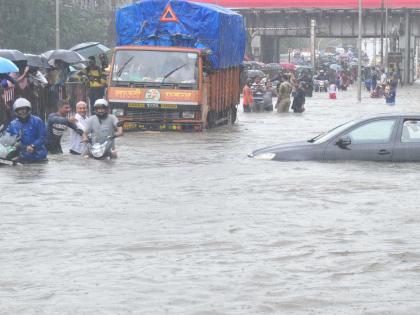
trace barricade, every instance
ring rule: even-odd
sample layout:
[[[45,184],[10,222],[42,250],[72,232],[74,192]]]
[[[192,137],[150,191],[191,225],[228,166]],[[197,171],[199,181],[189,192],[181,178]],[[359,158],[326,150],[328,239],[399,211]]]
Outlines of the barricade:
[[[14,101],[14,88],[8,88],[1,88],[0,91],[0,125],[5,124],[7,124],[10,120],[11,119],[10,114],[10,110],[12,105]]]

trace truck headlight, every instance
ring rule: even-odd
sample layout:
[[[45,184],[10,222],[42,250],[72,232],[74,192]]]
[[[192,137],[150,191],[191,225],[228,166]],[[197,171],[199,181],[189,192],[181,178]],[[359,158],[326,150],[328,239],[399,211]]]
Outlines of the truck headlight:
[[[194,119],[195,117],[195,113],[191,111],[186,111],[182,112],[182,117],[186,119]]]
[[[124,109],[120,108],[115,108],[112,110],[112,114],[116,116],[123,116],[124,114]]]

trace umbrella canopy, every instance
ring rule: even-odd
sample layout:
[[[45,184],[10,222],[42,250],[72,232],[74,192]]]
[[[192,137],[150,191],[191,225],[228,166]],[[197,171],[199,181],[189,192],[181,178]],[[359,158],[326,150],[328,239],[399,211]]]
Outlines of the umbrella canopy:
[[[336,64],[332,64],[328,67],[330,67],[330,69],[337,71],[341,70],[342,68],[340,65]]]
[[[0,57],[2,57],[8,59],[12,61],[26,61],[27,59],[23,53],[17,50],[4,49],[0,49]]]
[[[71,66],[70,67],[70,71],[74,71],[83,70],[86,68],[86,65],[82,63],[77,63],[79,64],[74,64]]]
[[[55,60],[60,60],[69,64],[81,63],[82,62],[87,62],[87,59],[86,59],[76,51],[67,50],[61,49],[57,49],[59,50],[51,50],[46,52],[42,54],[48,60],[49,64],[53,64]]]
[[[296,65],[292,63],[280,63],[281,67],[286,70],[293,71],[297,70],[296,69]]]
[[[5,58],[1,57],[0,58],[0,73],[4,73],[17,72],[19,71],[18,67],[11,61]]]
[[[261,77],[262,78],[266,76],[265,73],[260,70],[246,70],[246,74],[247,78],[251,78],[253,79],[257,77]]]
[[[102,53],[107,53],[111,49],[98,42],[84,42],[86,43],[81,43],[76,45],[69,49],[72,51],[76,51],[83,56],[87,58],[87,57],[91,56],[95,56]]]
[[[27,65],[31,67],[43,68],[47,69],[52,67],[48,64],[48,61],[46,57],[41,55],[25,54],[25,55],[27,59]]]

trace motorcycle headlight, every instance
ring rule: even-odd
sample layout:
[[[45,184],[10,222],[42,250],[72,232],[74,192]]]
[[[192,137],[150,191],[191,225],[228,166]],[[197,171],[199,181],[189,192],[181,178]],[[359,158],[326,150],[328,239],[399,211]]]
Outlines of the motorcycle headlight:
[[[124,109],[120,108],[115,108],[112,110],[112,114],[116,116],[123,116],[124,114]]]
[[[260,160],[271,160],[277,155],[274,153],[263,153],[261,154],[255,155],[254,158]]]

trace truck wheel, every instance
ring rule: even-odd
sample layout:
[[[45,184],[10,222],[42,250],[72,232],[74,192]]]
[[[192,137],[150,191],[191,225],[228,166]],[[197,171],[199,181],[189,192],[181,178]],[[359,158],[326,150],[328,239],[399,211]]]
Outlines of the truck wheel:
[[[214,128],[216,124],[216,113],[213,111],[209,111],[207,118],[208,128],[211,129],[209,128]]]
[[[231,121],[231,124],[234,124],[236,122],[237,118],[237,108],[234,104],[234,106],[232,106],[230,111],[231,113],[230,117]]]

